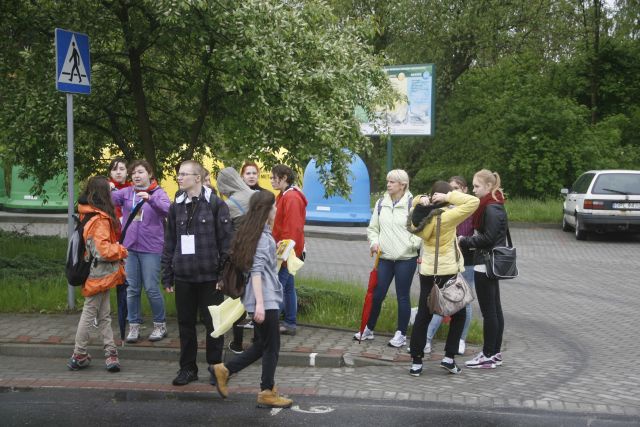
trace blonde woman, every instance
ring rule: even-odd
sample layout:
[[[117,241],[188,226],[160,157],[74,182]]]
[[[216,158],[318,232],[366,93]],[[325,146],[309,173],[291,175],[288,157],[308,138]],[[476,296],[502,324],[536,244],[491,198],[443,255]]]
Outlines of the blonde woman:
[[[390,171],[387,175],[387,193],[376,204],[367,231],[371,254],[375,255],[380,250],[380,260],[378,266],[378,282],[373,295],[373,302],[368,322],[360,338],[360,331],[354,335],[354,339],[370,340],[374,338],[374,330],[380,313],[381,307],[390,286],[391,281],[395,279],[396,295],[398,304],[397,323],[397,329],[393,338],[387,344],[398,349],[406,344],[406,333],[410,317],[410,289],[417,264],[418,250],[421,244],[421,240],[407,231],[406,225],[412,202],[412,195],[409,190],[409,177],[405,170],[398,169]]]

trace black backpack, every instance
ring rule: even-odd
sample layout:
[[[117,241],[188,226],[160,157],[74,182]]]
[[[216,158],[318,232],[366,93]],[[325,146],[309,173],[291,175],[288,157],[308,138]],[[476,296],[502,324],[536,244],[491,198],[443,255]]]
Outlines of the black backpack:
[[[86,244],[83,235],[85,226],[88,222],[97,213],[87,213],[81,221],[77,215],[73,215],[76,224],[69,243],[67,254],[67,260],[65,270],[68,283],[73,286],[83,286],[89,276],[91,264],[95,261],[93,256],[89,253],[89,258],[85,260]]]

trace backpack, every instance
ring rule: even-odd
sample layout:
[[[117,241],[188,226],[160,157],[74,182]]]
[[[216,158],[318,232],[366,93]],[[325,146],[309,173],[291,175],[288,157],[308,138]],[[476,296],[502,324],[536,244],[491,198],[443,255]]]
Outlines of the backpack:
[[[86,247],[86,243],[83,236],[84,232],[84,227],[93,216],[97,215],[97,213],[87,213],[81,221],[77,215],[73,215],[76,225],[69,241],[65,271],[68,283],[73,286],[83,286],[89,276],[91,264],[96,261],[91,253],[87,260],[85,257]]]
[[[379,218],[381,211],[382,207],[381,204],[383,200],[383,198],[379,198],[377,202],[377,214]],[[408,200],[408,212],[412,211],[411,210],[413,197],[409,197]]]
[[[230,257],[227,257],[224,262],[217,288],[224,294],[232,298],[238,298],[244,296],[245,288],[249,278],[249,274],[236,266],[232,261]]]

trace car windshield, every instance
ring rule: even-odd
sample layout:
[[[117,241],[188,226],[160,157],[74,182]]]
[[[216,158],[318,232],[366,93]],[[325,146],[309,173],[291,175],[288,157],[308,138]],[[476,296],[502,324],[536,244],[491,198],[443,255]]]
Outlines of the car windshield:
[[[617,194],[640,195],[640,173],[609,173],[605,174],[599,174],[591,192],[593,194],[606,194],[608,195]]]

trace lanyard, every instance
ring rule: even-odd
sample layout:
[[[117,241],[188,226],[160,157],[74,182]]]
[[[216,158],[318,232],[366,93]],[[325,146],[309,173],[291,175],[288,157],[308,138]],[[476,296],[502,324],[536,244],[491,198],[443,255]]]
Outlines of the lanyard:
[[[187,235],[189,235],[189,231],[192,221],[196,214],[200,204],[200,198],[196,198],[196,202],[193,201],[189,204],[192,205],[191,214],[189,214],[188,204],[186,202],[185,205],[185,212],[187,217],[187,221],[186,228]]]

